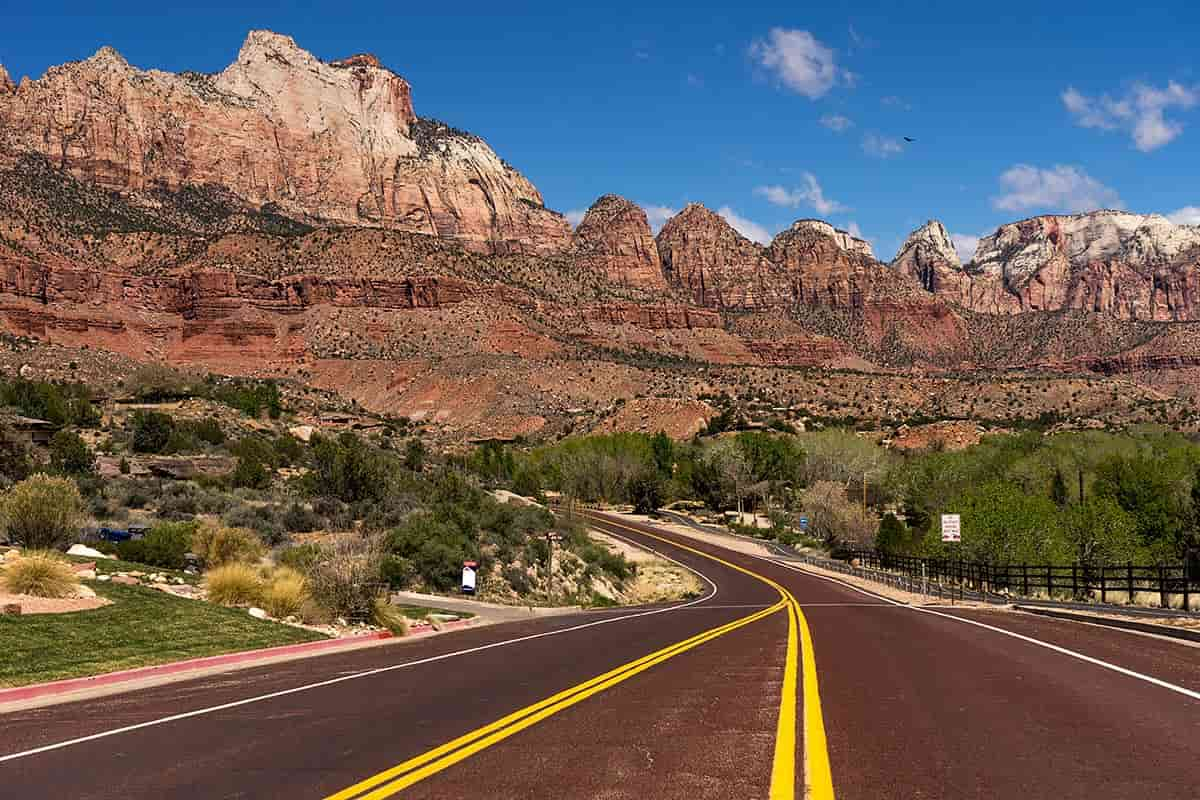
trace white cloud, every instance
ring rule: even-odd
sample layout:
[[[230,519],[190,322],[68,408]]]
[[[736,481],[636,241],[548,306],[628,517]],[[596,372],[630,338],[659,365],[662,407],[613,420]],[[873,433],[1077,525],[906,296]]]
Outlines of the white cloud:
[[[982,237],[965,234],[951,234],[951,241],[960,260],[964,264],[970,262],[974,257],[979,242]]]
[[[880,136],[876,134],[867,134],[862,141],[862,149],[869,155],[879,158],[887,158],[902,153],[905,145],[898,139]]]
[[[1122,202],[1116,190],[1104,185],[1078,167],[1058,165],[1051,169],[1043,169],[1020,163],[1006,171],[998,178],[1005,193],[992,199],[994,208],[1010,211],[1022,211],[1035,208],[1071,212],[1087,211],[1102,208],[1122,208]]]
[[[578,226],[585,216],[588,210],[584,209],[572,209],[565,212],[564,216],[573,228]]]
[[[900,96],[892,95],[881,98],[881,105],[892,108],[896,108],[905,111],[912,111],[912,106]]]
[[[767,38],[754,41],[749,48],[750,57],[759,65],[770,71],[788,88],[811,99],[816,99],[828,93],[840,79],[847,84],[853,84],[856,77],[836,66],[835,52],[815,38],[810,32],[796,29],[772,28]]]
[[[1126,130],[1131,136],[1135,147],[1140,151],[1149,152],[1167,144],[1182,133],[1183,125],[1166,117],[1166,111],[1172,108],[1188,110],[1200,103],[1200,91],[1169,81],[1166,87],[1161,89],[1141,83],[1134,84],[1123,95],[1116,97],[1107,94],[1092,98],[1069,86],[1061,95],[1062,103],[1081,127],[1105,130]]]
[[[1192,206],[1179,209],[1167,215],[1168,220],[1175,224],[1186,225],[1200,225],[1200,207]]]
[[[839,133],[846,131],[854,125],[853,121],[843,115],[837,114],[828,114],[820,118],[820,124],[829,129]]]
[[[805,205],[810,207],[823,216],[846,211],[850,209],[836,200],[825,197],[824,192],[815,175],[806,171],[801,177],[803,185],[791,190],[779,185],[758,186],[754,190],[755,194],[763,197],[774,205],[795,208]]]
[[[669,207],[658,205],[643,205],[642,207],[646,214],[649,225],[653,233],[657,234],[660,229],[669,219],[677,214],[677,210]]]
[[[739,215],[728,206],[722,206],[717,212],[726,222],[743,236],[764,245],[769,243],[772,237],[769,231],[764,227]]]

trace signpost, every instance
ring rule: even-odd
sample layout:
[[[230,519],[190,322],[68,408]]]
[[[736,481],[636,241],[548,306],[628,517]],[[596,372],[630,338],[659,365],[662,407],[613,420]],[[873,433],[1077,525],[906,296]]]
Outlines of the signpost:
[[[944,542],[961,542],[961,522],[959,514],[943,514],[941,517],[941,540]]]
[[[807,532],[809,525],[809,518],[806,516],[799,516],[799,526],[802,532]]]
[[[476,591],[477,569],[478,565],[476,561],[464,561],[462,573],[462,594],[474,595]]]

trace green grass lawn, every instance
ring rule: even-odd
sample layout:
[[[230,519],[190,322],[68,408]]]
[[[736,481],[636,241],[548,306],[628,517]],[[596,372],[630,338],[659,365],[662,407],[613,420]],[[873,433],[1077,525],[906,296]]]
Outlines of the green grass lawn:
[[[88,581],[98,594],[113,601],[112,605],[93,610],[62,614],[0,616],[0,687],[99,674],[124,669],[251,649],[326,639],[322,634],[251,617],[244,609],[231,609],[200,601],[182,599],[151,588]]]

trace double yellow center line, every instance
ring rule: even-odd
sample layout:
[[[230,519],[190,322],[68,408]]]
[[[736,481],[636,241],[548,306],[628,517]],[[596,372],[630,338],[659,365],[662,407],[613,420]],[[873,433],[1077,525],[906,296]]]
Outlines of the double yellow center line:
[[[326,800],[382,800],[574,705],[671,658],[785,609],[789,617],[789,633],[771,779],[770,800],[792,800],[795,796],[795,776],[798,637],[804,652],[805,796],[814,800],[832,800],[833,794],[810,635],[806,621],[793,596],[784,587],[766,577],[712,555],[668,539],[601,517],[604,524],[626,529],[688,551],[751,576],[773,587],[781,596],[775,604],[622,665],[526,707],[366,779],[326,798]]]

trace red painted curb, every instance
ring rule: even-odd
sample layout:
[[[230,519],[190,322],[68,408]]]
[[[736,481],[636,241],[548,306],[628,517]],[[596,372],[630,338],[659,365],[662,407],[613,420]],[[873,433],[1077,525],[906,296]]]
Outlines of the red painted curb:
[[[370,634],[230,653],[125,670],[87,677],[68,679],[0,690],[0,704],[46,696],[69,693],[83,689],[131,681],[147,677],[170,674],[208,667],[266,659],[274,656],[331,649],[348,648],[359,643],[393,638],[393,634],[388,631],[378,631]]]

